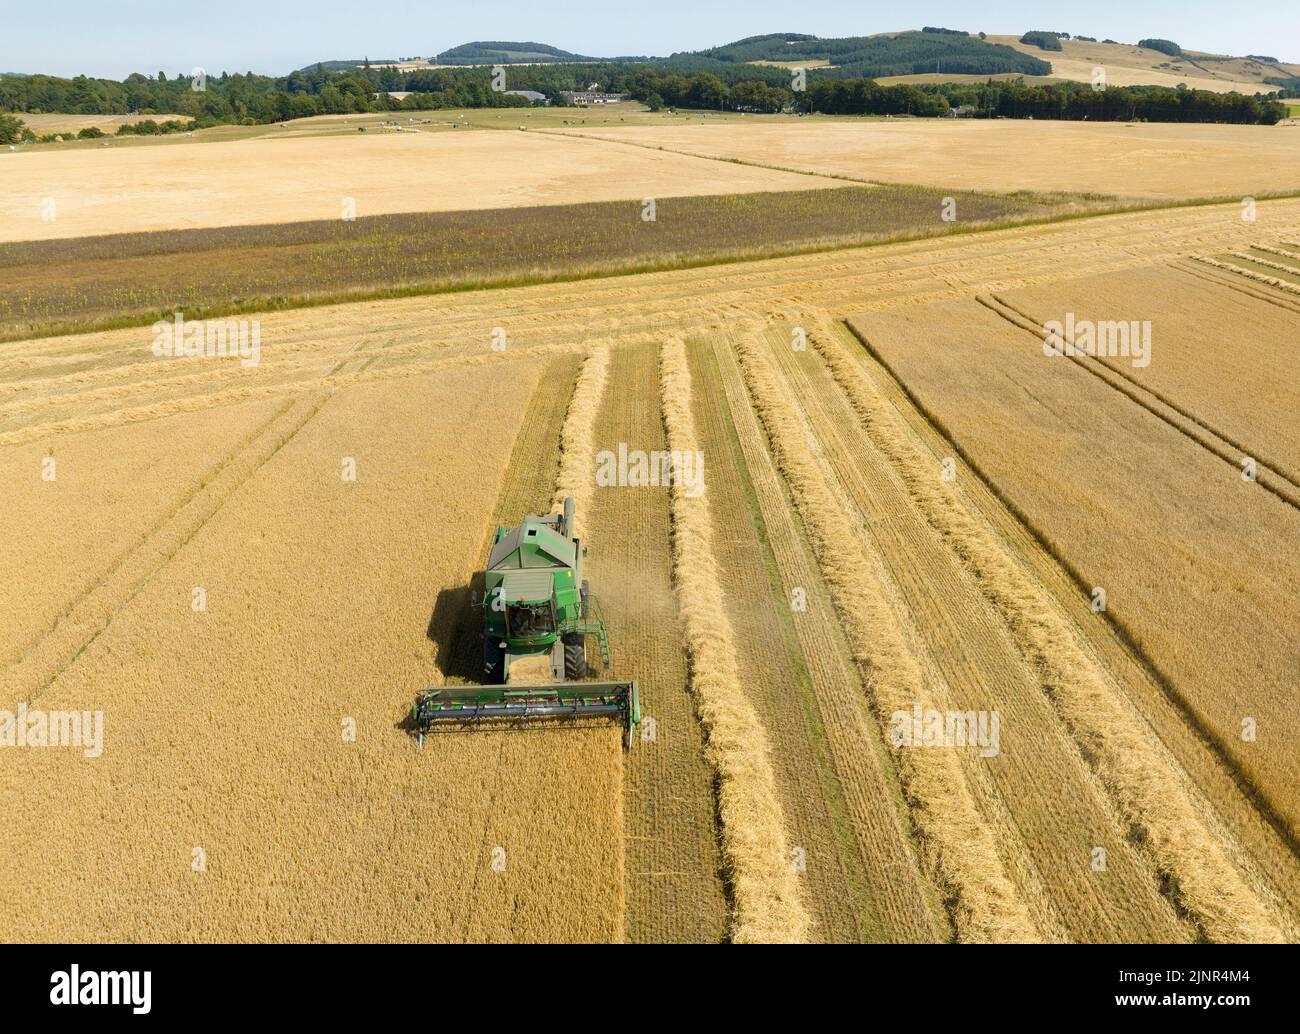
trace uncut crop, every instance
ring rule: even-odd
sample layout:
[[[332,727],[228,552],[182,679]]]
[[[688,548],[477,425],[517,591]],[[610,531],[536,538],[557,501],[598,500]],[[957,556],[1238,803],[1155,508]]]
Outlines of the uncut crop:
[[[1154,743],[1154,737],[1141,718],[1127,707],[1120,690],[1089,655],[1077,630],[1064,619],[1041,586],[1014,562],[994,536],[972,516],[950,484],[933,477],[933,459],[910,442],[895,411],[885,403],[866,374],[827,333],[812,339],[867,427],[874,442],[887,453],[929,521],[971,569],[1007,625],[1027,664],[1040,675],[1045,689],[1078,739],[1133,830],[1138,830],[1186,910],[1194,916],[1206,938],[1216,941],[1277,941],[1283,938],[1275,920],[1233,867],[1217,837],[1198,814],[1201,802]]]
[[[1300,539],[1300,515],[1293,504],[1242,478],[1240,467],[1072,361],[1044,358],[1024,331],[973,303],[927,310],[921,318],[891,326],[877,318],[858,319],[853,324],[944,430],[1025,520],[1086,593],[1101,585],[1106,591],[1106,613],[1172,690],[1183,715],[1228,759],[1274,821],[1294,830],[1300,815],[1294,754],[1285,747],[1295,737],[1295,718],[1283,703],[1300,650],[1292,631],[1300,624],[1294,593],[1281,588],[1300,578],[1293,543]],[[1043,478],[1034,443],[1051,439],[1053,477]],[[1254,742],[1242,738],[1244,717],[1272,731]],[[943,345],[961,327],[962,360]],[[1030,401],[1053,398],[1051,419]],[[1025,388],[1017,394],[1004,389],[1013,374]],[[1108,434],[1088,432],[1104,418]]]
[[[550,736],[444,734],[429,737],[421,753],[402,723],[417,692],[438,680],[434,642],[448,631],[428,623],[439,592],[468,584],[537,372],[516,362],[362,387],[310,400],[296,431],[226,496],[225,501],[128,601],[40,698],[45,705],[103,709],[107,744],[98,762],[60,751],[0,752],[0,866],[8,877],[0,893],[9,939],[288,940],[618,940],[622,925],[621,757],[616,731],[601,728]],[[481,414],[479,425],[452,451],[445,448],[465,419],[461,404]],[[339,477],[345,455],[356,460],[356,482]],[[206,611],[190,607],[194,586],[206,588]]]

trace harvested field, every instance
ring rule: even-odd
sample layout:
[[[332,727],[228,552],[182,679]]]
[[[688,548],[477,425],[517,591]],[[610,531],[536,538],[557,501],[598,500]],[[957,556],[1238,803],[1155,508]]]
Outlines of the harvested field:
[[[703,124],[656,127],[633,126],[561,131],[609,141],[639,144],[649,148],[876,182],[943,185],[958,189],[1000,191],[1022,190],[1097,193],[1145,199],[1177,199],[1300,191],[1300,135],[1283,126],[1094,123],[1030,120],[919,119],[915,120],[824,120],[806,124],[752,123],[741,126]]]
[[[651,739],[637,741],[627,760],[626,872],[627,940],[641,942],[720,942],[733,931],[734,900],[725,875],[714,768],[706,757],[704,736],[691,692],[673,579],[670,502],[666,491],[626,485],[595,490],[588,533],[599,543],[619,543],[617,548],[594,548],[589,558],[591,583],[600,595],[614,640],[611,676],[638,679],[644,715],[653,720]],[[596,450],[616,451],[620,443],[648,454],[668,447],[660,403],[658,354],[650,339],[637,347],[617,349],[611,356],[609,379],[617,387],[607,393],[596,427]]]
[[[671,485],[675,584],[690,663],[690,683],[706,738],[707,752],[718,778],[718,807],[723,849],[735,904],[732,939],[738,943],[803,942],[808,922],[786,831],[786,821],[777,798],[767,733],[743,688],[732,644],[736,636],[723,605],[722,573],[715,555],[712,508],[704,485],[699,492],[680,479]],[[661,354],[662,406],[669,450],[678,457],[703,455],[691,408],[692,384],[683,341],[668,341]]]
[[[21,112],[14,115],[37,134],[62,133],[76,133],[81,129],[91,127],[99,129],[111,136],[121,125],[130,125],[151,119],[160,122],[167,120],[189,121],[189,116],[172,114],[151,116],[143,115],[107,115]]]
[[[868,558],[848,545],[857,537],[838,508],[805,443],[799,441],[797,420],[773,375],[769,361],[746,340],[736,341],[749,388],[773,446],[776,460],[791,489],[855,655],[862,665],[882,725],[898,710],[908,711],[916,704],[929,709],[934,704],[887,599]],[[927,845],[928,863],[947,901],[960,937],[972,940],[1034,940],[1030,919],[1003,871],[992,841],[978,819],[956,757],[947,753],[899,752],[900,776]]]
[[[912,833],[888,758],[866,707],[851,655],[771,457],[733,355],[703,342],[691,352],[698,421],[710,466],[709,491],[719,500],[715,533],[719,559],[729,575],[728,607],[745,684],[775,744],[772,753],[791,839],[807,862],[801,875],[805,901],[814,918],[813,938],[822,941],[937,941],[951,935],[911,845]],[[794,610],[791,603],[802,592],[806,609]]]
[[[1279,940],[1281,935],[1268,911],[1237,875],[1198,813],[1200,803],[1172,761],[1151,746],[1142,718],[1128,707],[1120,687],[1090,652],[1085,634],[1070,624],[1045,590],[1013,560],[1007,547],[973,515],[959,492],[930,474],[935,457],[908,435],[904,425],[885,403],[866,370],[826,335],[818,347],[875,443],[887,455],[924,518],[954,552],[1004,626],[1024,668],[1034,671],[1043,693],[1038,705],[1053,704],[1059,719],[1057,736],[1067,731],[1080,741],[1083,755],[1101,784],[1081,773],[1077,785],[1055,787],[1053,797],[1074,807],[1094,797],[1095,816],[1079,816],[1080,824],[1099,829],[1108,804],[1117,810],[1133,841],[1149,845],[1152,861],[1172,887],[1177,909],[1198,924],[1202,936],[1211,940]],[[1094,929],[1121,914],[1160,910],[1149,886],[1120,887],[1115,888],[1123,897],[1090,913],[1077,904],[1062,915],[1066,922],[1084,920]],[[1058,761],[1051,772],[1033,772],[1025,785],[1008,784],[1001,794],[1014,812],[1049,780],[1063,778]],[[969,614],[978,609],[978,601],[953,600]],[[1052,897],[1069,900],[1074,896],[1067,882]],[[1040,726],[1052,726],[1051,715],[1044,706]],[[1045,727],[1032,737],[1040,743],[1052,734]],[[1041,866],[1045,879],[1054,878],[1055,865]],[[1172,924],[1157,937],[1171,937]],[[1063,744],[1058,757],[1072,754]],[[1028,714],[1016,724],[1029,726]],[[1051,808],[1045,799],[1037,808]],[[1050,839],[1044,828],[1039,839]],[[889,553],[904,556],[904,548]]]
[[[736,168],[668,153],[652,155],[639,148],[609,147],[596,152],[587,145],[548,135],[468,132],[461,134],[399,133],[280,139],[275,137],[152,148],[102,148],[5,154],[0,162],[0,223],[5,241],[55,239],[135,232],[323,220],[407,212],[467,210],[571,203],[576,197],[592,201],[776,190],[804,190],[842,185],[836,181],[765,170]],[[48,197],[56,202],[56,219],[42,219],[43,203]]]
[[[1235,942],[1300,940],[1300,840],[1292,682],[1299,665],[1294,475],[1293,294],[1203,259],[1244,254],[1286,266],[1300,236],[1300,201],[1262,201],[1257,223],[1242,222],[1239,203],[1151,211],[682,270],[261,313],[261,361],[155,357],[140,327],[8,341],[0,353],[0,517],[8,526],[0,729],[0,900],[13,939]],[[476,681],[482,661],[476,586],[494,531],[575,495],[589,576],[611,634],[611,678],[638,680],[646,723],[626,752],[614,727],[432,733],[418,752],[406,716],[425,685]],[[1041,324],[1065,314],[1153,320],[1152,364],[1042,355]],[[103,710],[103,753],[4,746],[5,708]],[[704,453],[702,489],[593,476],[604,451]],[[1237,450],[1258,458],[1258,479],[1242,481]]]

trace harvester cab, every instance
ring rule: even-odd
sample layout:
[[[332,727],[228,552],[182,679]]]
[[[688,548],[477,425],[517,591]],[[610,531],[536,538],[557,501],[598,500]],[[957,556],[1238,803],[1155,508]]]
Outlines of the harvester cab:
[[[436,722],[479,725],[484,721],[530,721],[534,719],[610,717],[625,725],[627,746],[641,720],[636,682],[587,682],[590,654],[597,653],[604,669],[610,662],[609,638],[599,603],[582,576],[585,549],[574,532],[574,500],[566,499],[560,514],[527,517],[517,528],[497,528],[484,577],[482,687],[433,687],[417,700],[412,715],[421,739]]]

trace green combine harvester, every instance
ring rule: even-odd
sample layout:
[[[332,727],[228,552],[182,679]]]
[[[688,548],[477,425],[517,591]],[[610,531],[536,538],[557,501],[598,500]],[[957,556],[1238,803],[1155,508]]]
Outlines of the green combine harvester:
[[[641,718],[637,683],[588,681],[588,640],[594,638],[604,669],[610,664],[609,639],[598,602],[581,575],[585,550],[574,533],[574,499],[567,498],[561,514],[527,517],[519,527],[497,529],[486,572],[483,614],[483,686],[433,686],[418,698],[411,713],[422,747],[424,736],[435,724],[455,723],[477,727],[484,722],[530,722],[534,720],[606,718],[623,724],[629,749]]]

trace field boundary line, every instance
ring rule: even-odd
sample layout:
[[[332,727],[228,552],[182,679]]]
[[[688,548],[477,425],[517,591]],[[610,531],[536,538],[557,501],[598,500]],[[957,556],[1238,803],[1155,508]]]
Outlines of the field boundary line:
[[[1300,481],[1282,467],[1255,450],[1244,446],[1162,393],[1095,357],[1077,354],[1066,357],[1130,400],[1238,471],[1242,459],[1249,457],[1257,461],[1259,475],[1268,475],[1267,479],[1257,475],[1256,483],[1285,503],[1300,511]],[[977,296],[976,301],[1008,322],[1042,341],[1047,332],[1037,319],[994,294],[987,296]],[[1273,484],[1274,479],[1284,484]],[[1161,407],[1174,413],[1163,412]]]
[[[1014,561],[996,535],[963,504],[956,491],[932,474],[925,474],[928,457],[847,351],[820,334],[808,335],[870,437],[894,466],[920,515],[975,578],[981,594],[988,599],[1085,760],[1096,773],[1122,823],[1147,846],[1153,867],[1169,881],[1162,889],[1177,911],[1189,914],[1205,936],[1214,940],[1282,940],[1273,918],[1242,879],[1220,843],[1221,833],[1201,822],[1187,772],[1169,752],[1151,745],[1161,740],[1105,668],[1085,647],[1086,640],[1041,583]]]
[[[669,490],[673,551],[673,574],[690,663],[689,676],[698,717],[705,730],[708,756],[717,777],[717,806],[734,899],[733,943],[801,943],[807,938],[810,921],[802,900],[802,889],[789,852],[786,821],[778,796],[767,731],[743,688],[735,655],[735,634],[726,610],[714,545],[714,516],[706,487],[695,496],[680,479],[674,478]],[[661,409],[669,448],[673,456],[697,455],[700,439],[690,404],[692,383],[683,339],[672,338],[660,348]]]
[[[591,142],[632,147],[702,160],[731,164],[809,177],[820,180],[832,180],[864,186],[879,186],[878,182],[845,174],[825,173],[791,167],[785,167],[748,159],[702,154],[636,141],[619,141],[578,130],[552,129],[534,130],[539,135],[567,139],[576,138]]]
[[[1109,610],[1100,615],[1110,626],[1118,639],[1155,685],[1159,687],[1184,721],[1227,772],[1235,786],[1285,844],[1295,858],[1300,861],[1300,839],[1265,790],[1256,785],[1239,767],[1221,737],[1200,719],[1187,698],[1173,681],[1143,649],[1133,631]],[[978,478],[988,492],[1001,503],[1036,544],[1057,563],[1085,598],[1092,593],[1092,585],[1066,556],[1059,552],[1041,533],[1028,516],[1001,488],[957,439],[938,415],[926,406],[882,355],[852,323],[847,323],[849,330],[867,353],[890,378],[895,386],[934,431]]]

